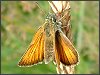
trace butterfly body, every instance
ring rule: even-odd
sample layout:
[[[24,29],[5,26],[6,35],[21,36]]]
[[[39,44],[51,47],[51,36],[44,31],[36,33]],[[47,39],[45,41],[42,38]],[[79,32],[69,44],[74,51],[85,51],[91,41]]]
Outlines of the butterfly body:
[[[46,19],[45,23],[46,23],[44,27],[45,37],[45,44],[44,57],[44,61],[46,64],[50,62],[54,57],[54,28],[52,24],[52,20],[53,19],[50,18]]]

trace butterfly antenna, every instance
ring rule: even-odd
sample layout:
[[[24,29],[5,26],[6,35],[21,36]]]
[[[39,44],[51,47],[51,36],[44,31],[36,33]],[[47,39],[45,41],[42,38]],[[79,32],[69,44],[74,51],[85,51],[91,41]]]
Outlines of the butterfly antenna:
[[[45,16],[45,11],[43,11],[41,7],[39,5],[37,1],[35,1],[36,4],[40,9]]]

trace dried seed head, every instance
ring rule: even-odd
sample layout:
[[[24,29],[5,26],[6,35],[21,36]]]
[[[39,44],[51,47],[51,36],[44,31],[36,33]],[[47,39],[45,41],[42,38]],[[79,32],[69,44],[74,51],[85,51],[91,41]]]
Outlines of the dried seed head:
[[[54,13],[61,13],[67,9],[71,8],[70,7],[69,2],[67,1],[49,1],[49,3]]]

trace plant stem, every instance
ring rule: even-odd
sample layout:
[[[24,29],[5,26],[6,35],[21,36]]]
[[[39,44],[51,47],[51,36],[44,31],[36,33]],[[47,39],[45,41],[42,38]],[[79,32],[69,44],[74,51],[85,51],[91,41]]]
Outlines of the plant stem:
[[[83,33],[82,35],[83,32],[83,22],[84,18],[85,6],[85,2],[83,1],[80,2],[80,6],[79,19],[78,28],[77,41],[77,45],[76,46],[78,51],[79,49],[79,53],[81,48],[82,42]]]

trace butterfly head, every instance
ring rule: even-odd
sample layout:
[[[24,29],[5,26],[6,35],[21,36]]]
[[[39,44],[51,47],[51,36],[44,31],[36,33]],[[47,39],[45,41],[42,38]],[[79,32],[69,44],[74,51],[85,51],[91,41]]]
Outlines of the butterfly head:
[[[53,21],[51,22],[56,22],[56,15],[51,13],[49,13],[46,18],[46,20]]]
[[[46,18],[46,20],[48,23],[52,23],[53,27],[54,25],[55,31],[61,28],[62,23],[59,21],[57,21],[57,16],[55,14],[49,13]]]

